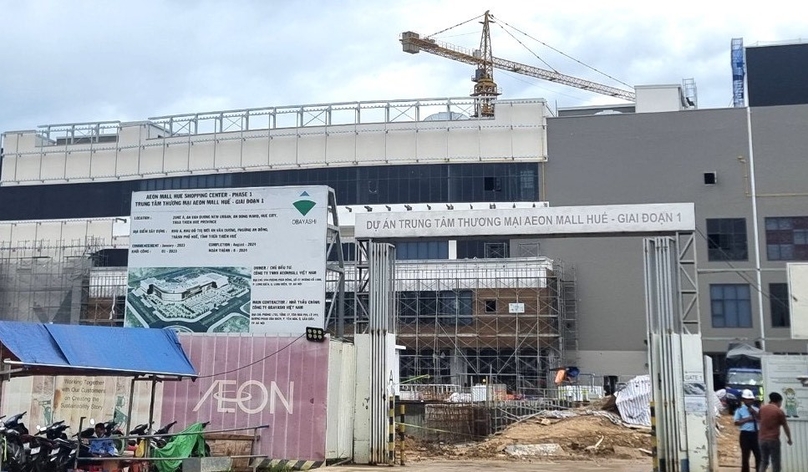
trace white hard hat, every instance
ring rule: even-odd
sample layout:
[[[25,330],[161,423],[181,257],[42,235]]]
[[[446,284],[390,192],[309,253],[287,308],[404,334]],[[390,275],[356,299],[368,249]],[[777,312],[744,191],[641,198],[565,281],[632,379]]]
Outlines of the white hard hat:
[[[742,391],[741,398],[744,399],[750,399],[754,400],[755,398],[754,394],[753,393],[750,389],[745,389]]]

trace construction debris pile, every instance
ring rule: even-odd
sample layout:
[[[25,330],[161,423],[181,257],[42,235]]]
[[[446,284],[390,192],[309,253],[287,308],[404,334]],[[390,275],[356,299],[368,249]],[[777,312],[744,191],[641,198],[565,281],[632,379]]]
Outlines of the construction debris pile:
[[[625,422],[615,411],[614,397],[608,398],[600,407],[605,409],[580,408],[565,410],[546,410],[523,418],[499,433],[492,435],[481,441],[457,444],[429,441],[421,441],[408,437],[405,442],[407,460],[414,461],[437,458],[449,459],[552,460],[624,459],[651,460],[653,442],[650,428]],[[723,414],[717,418],[717,446],[720,465],[724,467],[739,465],[740,452],[737,431],[731,415]]]
[[[439,456],[447,458],[502,459],[584,459],[596,457],[635,459],[650,457],[652,440],[649,428],[627,425],[616,415],[606,411],[586,409],[550,410],[532,415],[481,442],[456,445],[444,445],[438,444],[422,445],[408,444],[416,449],[407,454],[416,459],[420,457]]]

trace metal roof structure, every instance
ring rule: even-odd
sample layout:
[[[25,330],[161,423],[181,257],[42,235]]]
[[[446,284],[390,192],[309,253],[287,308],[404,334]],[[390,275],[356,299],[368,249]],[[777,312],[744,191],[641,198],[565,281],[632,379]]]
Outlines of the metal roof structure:
[[[168,329],[125,328],[98,326],[31,323],[9,321],[0,321],[0,356],[4,365],[2,374],[11,377],[39,375],[135,376],[155,376],[197,378],[197,372],[182,348],[175,333]]]

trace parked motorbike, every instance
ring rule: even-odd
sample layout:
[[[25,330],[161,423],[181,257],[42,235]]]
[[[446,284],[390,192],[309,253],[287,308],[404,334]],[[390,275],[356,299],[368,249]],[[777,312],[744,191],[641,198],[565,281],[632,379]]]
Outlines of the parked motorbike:
[[[58,438],[67,439],[67,435],[65,433],[66,430],[69,429],[69,425],[66,425],[64,419],[53,423],[45,427],[37,427],[37,432],[35,435],[39,436],[43,436],[50,440],[54,440]]]
[[[67,440],[65,432],[69,427],[62,420],[45,427],[37,426],[37,431],[30,440],[29,445],[27,463],[29,470],[40,472],[59,472],[64,470],[61,463],[69,456],[73,448],[71,443]],[[70,445],[64,445],[57,442],[57,438],[67,442]]]
[[[51,471],[62,472],[73,469],[76,459],[76,457],[81,447],[80,442],[61,438],[57,438],[53,441],[56,446],[52,450],[48,460],[48,466]]]
[[[29,461],[31,450],[30,437],[28,429],[21,420],[27,412],[23,412],[12,416],[4,421],[0,427],[0,438],[2,439],[3,457],[3,467],[10,472],[29,472],[33,470]]]
[[[23,412],[10,417],[3,422],[4,427],[8,429],[12,429],[17,431],[21,434],[29,434],[29,431],[22,421],[22,418],[27,414],[27,410]]]
[[[59,420],[47,426],[37,426],[34,434],[30,434],[22,420],[27,411],[7,418],[0,416],[0,447],[3,451],[1,469],[10,472],[64,472],[75,467],[77,461],[80,469],[96,464],[84,458],[106,456],[106,445],[100,453],[91,449],[92,441],[116,441],[118,449],[114,452],[122,451],[126,444],[116,422],[110,421],[97,424],[91,419],[89,427],[69,437],[66,433],[70,426]],[[148,448],[150,457],[171,458],[210,456],[210,448],[204,438],[204,429],[210,423],[194,423],[176,435],[166,436],[178,422],[173,421],[154,431],[150,431],[151,424],[139,424],[129,432],[129,436],[143,436],[129,441],[129,448]],[[181,470],[181,459],[133,464],[139,472],[164,472]]]
[[[154,431],[149,430],[151,424],[139,424],[129,432],[129,436],[157,436],[155,437],[134,439],[132,437],[128,442],[130,446],[138,446],[141,441],[149,440],[150,447],[160,448],[166,445],[173,437],[166,437],[166,436],[177,422],[173,421]]]

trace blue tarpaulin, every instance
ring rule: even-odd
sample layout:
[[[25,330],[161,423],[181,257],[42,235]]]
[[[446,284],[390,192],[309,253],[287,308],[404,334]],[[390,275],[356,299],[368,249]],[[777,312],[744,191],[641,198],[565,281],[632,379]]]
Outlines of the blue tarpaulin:
[[[124,328],[77,325],[45,324],[7,321],[0,321],[0,344],[16,358],[7,363],[25,368],[21,375],[51,374],[98,375],[163,375],[195,378],[197,373],[181,346],[175,333],[169,329]],[[5,351],[2,357],[9,357]]]

